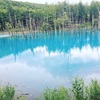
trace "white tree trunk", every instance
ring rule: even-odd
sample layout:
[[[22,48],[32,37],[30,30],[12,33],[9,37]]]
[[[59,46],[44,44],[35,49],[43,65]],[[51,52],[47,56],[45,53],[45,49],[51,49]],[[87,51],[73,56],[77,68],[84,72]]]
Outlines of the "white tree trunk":
[[[94,28],[94,15],[92,13],[92,28]]]
[[[99,10],[99,14],[98,23],[98,28],[100,31],[100,12]]]

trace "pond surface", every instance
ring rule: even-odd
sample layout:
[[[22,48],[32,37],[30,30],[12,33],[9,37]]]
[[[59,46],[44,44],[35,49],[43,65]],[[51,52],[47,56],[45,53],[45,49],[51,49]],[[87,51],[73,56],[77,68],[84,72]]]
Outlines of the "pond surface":
[[[55,34],[53,32],[51,33],[38,33],[31,35],[30,34],[22,37],[23,36],[8,37],[4,38],[0,38],[0,82],[4,84],[5,83],[9,83],[15,85],[18,89],[20,91],[27,93],[27,92],[35,96],[39,95],[46,87],[55,88],[60,86],[64,86],[66,87],[70,86],[73,79],[77,76],[82,78],[88,81],[92,78],[96,78],[96,79],[100,80],[100,32],[98,31],[94,31],[94,32],[87,30],[82,30],[80,31],[76,31],[68,32],[70,31],[63,32],[59,32]]]

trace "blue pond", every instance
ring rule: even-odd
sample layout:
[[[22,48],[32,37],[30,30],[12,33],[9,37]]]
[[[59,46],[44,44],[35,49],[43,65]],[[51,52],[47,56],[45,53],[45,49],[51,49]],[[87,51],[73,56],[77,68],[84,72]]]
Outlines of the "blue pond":
[[[93,32],[89,30],[83,30],[79,31],[77,30],[75,31],[70,31],[72,32],[66,31],[67,32],[49,33],[44,33],[28,34],[24,36],[16,36],[12,37],[0,38],[0,81],[2,84],[9,83],[15,85],[19,91],[32,94],[35,96],[39,95],[46,87],[54,88],[58,87],[63,86],[67,87],[71,85],[72,80],[77,76],[86,80],[87,82],[93,78],[100,80],[100,33],[99,31],[95,31]]]

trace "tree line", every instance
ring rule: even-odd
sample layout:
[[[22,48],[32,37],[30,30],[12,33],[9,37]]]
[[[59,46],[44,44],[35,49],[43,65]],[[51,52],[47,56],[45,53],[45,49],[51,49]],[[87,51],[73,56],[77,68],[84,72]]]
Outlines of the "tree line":
[[[84,4],[81,2],[80,2],[77,4],[68,4],[70,3],[66,1],[60,2],[59,2],[56,4],[49,4],[47,3],[43,4],[39,4],[24,2],[17,2],[9,0],[0,0],[0,31],[12,33],[10,32],[23,32],[23,33],[27,31],[33,32],[42,31],[49,31],[53,30],[55,31],[60,30],[58,31],[69,29],[85,27],[83,28],[90,28],[92,25],[92,29],[93,28],[98,26],[98,19],[100,7],[100,2],[98,1],[92,1],[91,4]]]

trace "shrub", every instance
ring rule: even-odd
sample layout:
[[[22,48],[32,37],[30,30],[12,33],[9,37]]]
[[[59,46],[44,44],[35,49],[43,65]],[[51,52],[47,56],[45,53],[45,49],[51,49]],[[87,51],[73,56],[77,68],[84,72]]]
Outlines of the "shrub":
[[[74,95],[74,99],[77,100],[84,100],[84,81],[81,79],[79,79],[75,78],[74,82],[72,84],[72,91]]]
[[[58,88],[60,89],[53,89],[55,90],[51,89],[46,89],[43,94],[44,98],[44,100],[70,100],[69,93],[68,95],[68,90],[66,88],[62,87]]]
[[[7,87],[1,87],[0,90],[0,100],[13,100],[14,98],[15,92],[14,87],[13,87],[9,85],[5,86]]]
[[[90,100],[100,100],[100,85],[97,80],[92,80],[89,88],[90,92]]]

